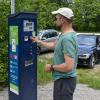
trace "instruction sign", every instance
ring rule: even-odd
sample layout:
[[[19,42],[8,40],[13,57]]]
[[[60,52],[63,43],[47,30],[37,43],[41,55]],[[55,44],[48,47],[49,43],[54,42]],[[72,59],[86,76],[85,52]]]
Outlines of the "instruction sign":
[[[18,67],[18,26],[10,26],[10,91],[11,91],[17,95],[19,95],[19,82]]]

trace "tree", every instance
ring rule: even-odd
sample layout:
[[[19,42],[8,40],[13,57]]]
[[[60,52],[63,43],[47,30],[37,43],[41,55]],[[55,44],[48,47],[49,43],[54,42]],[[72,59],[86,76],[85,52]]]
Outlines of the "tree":
[[[78,31],[100,31],[100,26],[99,21],[100,23],[100,17],[99,19],[100,15],[100,10],[99,12],[100,7],[100,3],[96,0],[75,0],[73,5],[71,5],[72,8],[75,14],[74,25]]]

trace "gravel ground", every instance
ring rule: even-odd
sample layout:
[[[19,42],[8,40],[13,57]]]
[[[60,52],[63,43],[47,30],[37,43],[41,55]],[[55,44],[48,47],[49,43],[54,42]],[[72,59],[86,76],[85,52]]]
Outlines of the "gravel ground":
[[[87,85],[79,84],[78,84],[75,91],[74,96],[74,100],[100,100],[100,90],[95,90],[91,88],[90,89]],[[48,83],[50,84],[47,84],[43,86],[38,86],[38,100],[53,100],[53,97],[52,99],[53,95],[52,92],[53,94],[53,83]],[[0,100],[8,100],[8,91],[7,93],[8,89],[6,88],[2,91],[0,91]]]
[[[74,96],[74,100],[100,100],[100,90],[95,90],[91,88],[90,89],[87,85],[79,84],[78,84],[75,91]],[[39,87],[38,92],[38,100],[53,100],[52,97],[53,93],[52,95],[53,88],[52,90],[53,84],[51,83],[49,84],[48,84],[44,86],[39,86],[38,89]]]

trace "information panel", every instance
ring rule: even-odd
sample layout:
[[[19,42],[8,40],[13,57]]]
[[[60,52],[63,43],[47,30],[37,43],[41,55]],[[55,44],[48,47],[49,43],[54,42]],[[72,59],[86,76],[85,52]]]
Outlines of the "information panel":
[[[18,69],[18,26],[10,26],[10,91],[11,91],[17,95],[19,95],[19,77],[18,72],[19,74]]]

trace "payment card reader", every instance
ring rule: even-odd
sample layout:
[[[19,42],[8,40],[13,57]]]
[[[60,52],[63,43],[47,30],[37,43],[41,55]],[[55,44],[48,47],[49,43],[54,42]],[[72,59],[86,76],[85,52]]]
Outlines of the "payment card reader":
[[[8,22],[9,36],[8,53],[8,58],[9,80],[9,100],[37,100],[37,43],[35,42],[32,43],[31,39],[30,41],[30,36],[36,36],[37,28],[37,14],[35,13],[17,13],[19,14],[12,15],[8,18]]]

